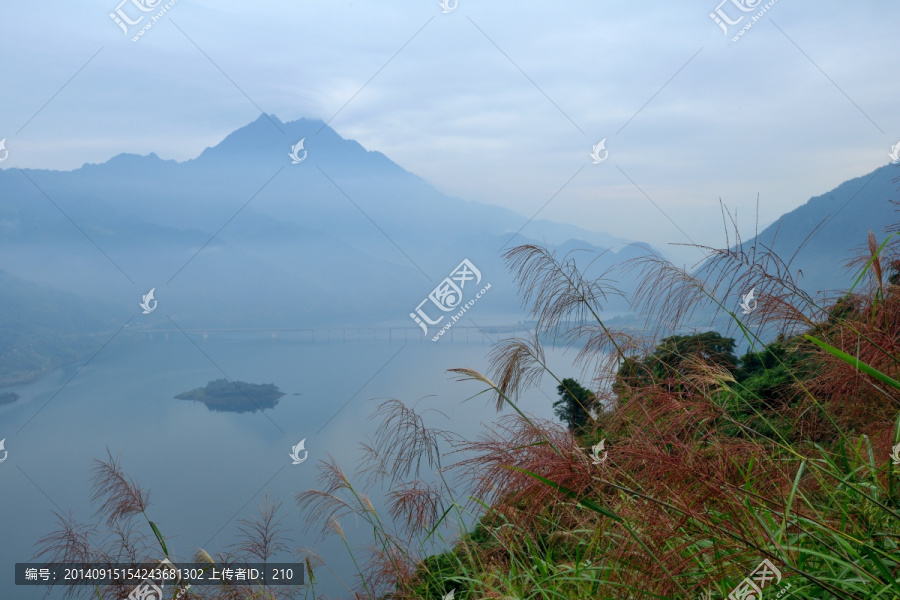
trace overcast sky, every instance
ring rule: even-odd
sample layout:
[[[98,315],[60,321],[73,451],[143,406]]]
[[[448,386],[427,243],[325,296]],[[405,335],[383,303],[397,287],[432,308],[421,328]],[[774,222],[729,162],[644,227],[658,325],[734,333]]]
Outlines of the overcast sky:
[[[891,146],[900,139],[898,24],[900,4],[892,0],[858,3],[779,0],[734,43],[730,38],[766,5],[758,0],[727,0],[720,9],[729,19],[745,18],[725,34],[710,17],[719,0],[569,1],[559,3],[462,0],[446,15],[437,0],[377,2],[313,0],[275,2],[178,0],[136,43],[130,37],[167,3],[145,14],[129,0],[120,9],[133,20],[148,15],[126,35],[109,16],[121,0],[60,1],[6,0],[0,2],[0,133],[10,154],[2,167],[71,169],[128,151],[185,161],[257,117],[261,110],[288,121],[303,117],[325,119],[337,132],[387,156],[450,195],[507,207],[529,217],[545,205],[540,217],[664,246],[673,241],[718,244],[723,240],[718,198],[737,211],[749,232],[758,195],[762,225],[844,181],[886,164]],[[591,147],[606,137],[607,161],[592,165]],[[757,7],[742,13],[738,3]],[[696,256],[682,251],[679,260]]]

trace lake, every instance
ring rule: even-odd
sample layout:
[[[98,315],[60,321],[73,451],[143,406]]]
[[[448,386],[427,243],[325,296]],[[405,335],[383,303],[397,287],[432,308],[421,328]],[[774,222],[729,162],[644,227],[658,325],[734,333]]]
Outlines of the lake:
[[[316,544],[313,534],[304,533],[304,521],[293,499],[296,492],[316,487],[316,462],[332,456],[351,475],[362,453],[358,443],[373,435],[376,423],[370,418],[382,399],[398,398],[423,408],[440,408],[449,420],[430,412],[428,424],[473,437],[496,416],[486,395],[464,402],[483,388],[479,383],[454,381],[445,369],[466,366],[486,373],[488,344],[417,341],[323,341],[226,334],[208,337],[175,335],[105,348],[85,367],[59,370],[31,384],[8,388],[21,396],[16,404],[0,406],[0,439],[6,438],[7,461],[0,463],[0,598],[11,600],[41,599],[46,589],[13,586],[13,564],[31,560],[34,542],[56,527],[52,512],[73,513],[78,522],[88,522],[93,514],[89,474],[93,459],[105,458],[107,450],[120,457],[125,472],[152,492],[149,515],[161,529],[173,554],[185,560],[201,547],[213,554],[233,544],[239,519],[252,517],[265,494],[283,502],[284,523],[292,539],[291,548],[315,546],[335,572],[348,581],[354,577],[343,546],[333,540]],[[200,403],[172,397],[221,377],[253,383],[275,383],[285,394],[275,408],[261,413],[212,412]],[[527,412],[551,419],[556,382],[547,375],[540,390],[529,392],[520,402]],[[575,353],[548,350],[548,361],[560,376],[579,376],[570,365]],[[319,569],[317,592],[343,598],[350,595],[326,569]],[[372,531],[346,518],[342,525],[352,541],[368,542]],[[303,464],[291,465],[290,449],[304,438],[309,457]]]

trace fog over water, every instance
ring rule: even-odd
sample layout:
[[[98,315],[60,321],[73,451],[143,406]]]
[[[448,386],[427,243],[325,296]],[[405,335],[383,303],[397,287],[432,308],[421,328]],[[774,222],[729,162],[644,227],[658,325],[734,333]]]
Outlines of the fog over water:
[[[367,341],[316,343],[282,339],[196,338],[197,347],[182,337],[170,336],[168,341],[158,337],[144,343],[108,347],[66,384],[77,369],[60,370],[32,384],[10,388],[22,397],[17,403],[0,408],[0,419],[6,431],[23,431],[6,439],[9,456],[0,473],[0,540],[0,559],[9,576],[13,564],[31,559],[34,541],[54,528],[53,511],[73,514],[78,522],[91,520],[89,472],[93,459],[105,458],[107,449],[120,459],[126,473],[152,491],[150,515],[164,533],[175,556],[187,560],[200,546],[211,553],[229,550],[241,518],[252,517],[265,495],[282,503],[293,547],[315,547],[341,577],[353,577],[344,548],[333,540],[315,544],[313,532],[307,535],[293,494],[316,486],[316,462],[333,457],[351,476],[362,453],[359,444],[373,434],[376,423],[370,418],[382,399],[398,398],[421,409],[436,408],[449,419],[431,410],[427,423],[472,438],[497,417],[486,395],[464,402],[482,389],[477,383],[453,381],[445,369],[463,366],[485,371],[488,346],[481,344]],[[173,396],[223,376],[222,370],[233,380],[277,384],[285,394],[274,409],[259,413],[212,412],[199,402],[176,400]],[[522,407],[536,416],[551,418],[555,382],[547,376],[541,388],[522,397]],[[0,598],[15,600],[40,598],[44,589],[12,586],[11,576],[0,577]],[[364,544],[372,532],[346,518],[342,524],[349,538]],[[290,448],[305,437],[310,459],[299,465],[291,465]],[[322,591],[340,595],[343,590],[335,578],[321,570]],[[561,351],[548,351],[551,366],[568,364]],[[380,507],[380,492],[374,491],[372,500]]]

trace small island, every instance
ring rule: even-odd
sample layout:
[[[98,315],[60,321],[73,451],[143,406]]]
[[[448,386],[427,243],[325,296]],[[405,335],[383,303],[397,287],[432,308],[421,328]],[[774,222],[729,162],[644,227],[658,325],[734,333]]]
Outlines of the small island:
[[[9,392],[7,393],[0,393],[0,405],[6,404],[10,404],[15,402],[20,398],[17,394],[13,392]]]
[[[285,395],[273,384],[254,384],[238,381],[232,382],[226,379],[218,379],[208,383],[205,388],[198,388],[176,395],[175,399],[192,400],[202,402],[211,410],[229,412],[253,412],[275,407],[281,397]]]

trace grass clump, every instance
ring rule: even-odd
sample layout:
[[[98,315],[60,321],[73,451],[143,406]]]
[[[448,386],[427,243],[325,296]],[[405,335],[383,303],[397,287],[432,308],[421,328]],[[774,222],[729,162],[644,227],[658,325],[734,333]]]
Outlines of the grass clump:
[[[532,245],[515,247],[505,254],[536,324],[530,335],[496,343],[486,374],[468,367],[449,370],[458,380],[470,382],[503,415],[474,441],[428,425],[425,414],[395,398],[382,403],[375,416],[381,423],[356,472],[349,476],[334,459],[320,463],[319,486],[295,495],[311,532],[341,540],[353,562],[357,581],[345,583],[349,594],[358,599],[542,599],[639,600],[728,598],[770,598],[890,600],[900,598],[900,271],[895,233],[880,244],[870,232],[866,255],[857,262],[859,276],[846,292],[829,300],[807,294],[792,277],[791,265],[763,248],[708,249],[710,259],[698,274],[690,274],[651,254],[627,265],[641,278],[631,306],[648,321],[642,330],[610,328],[600,317],[606,297],[617,293],[604,279],[587,279],[573,261]],[[130,518],[146,514],[147,496],[125,478],[111,459],[99,465],[97,503],[121,539],[117,555],[143,556],[147,549],[130,541]],[[42,540],[44,556],[101,560],[117,558],[90,545],[91,531],[60,517],[60,531]],[[282,548],[275,507],[264,506],[257,521],[240,529],[249,540],[237,549],[258,558]],[[546,376],[557,384],[556,423],[523,412],[518,401]],[[549,338],[578,349],[574,365],[586,385],[548,369],[542,341]],[[370,544],[362,551],[349,540],[340,522],[350,516],[373,533]],[[724,332],[688,330],[706,307],[729,320]],[[209,598],[281,598],[271,589],[209,592]],[[759,303],[743,317],[727,307],[752,289]],[[369,498],[374,489],[383,491],[383,511]],[[166,557],[165,539],[147,519]],[[313,585],[313,566],[311,552],[306,560]],[[316,598],[315,584],[303,592]],[[738,339],[747,350],[737,357]]]
[[[847,293],[828,301],[808,296],[789,275],[791,266],[766,251],[713,250],[704,272],[694,276],[652,255],[629,264],[643,279],[631,303],[648,321],[644,331],[610,329],[600,318],[603,299],[616,292],[582,276],[573,262],[535,246],[514,247],[506,256],[537,324],[532,335],[496,344],[487,375],[471,369],[451,369],[459,379],[474,382],[499,410],[509,411],[475,441],[426,427],[422,417],[396,399],[382,407],[381,444],[366,448],[371,461],[362,471],[387,483],[391,519],[383,520],[335,464],[329,466],[325,492],[309,491],[299,497],[305,504],[326,492],[310,516],[318,523],[352,513],[366,518],[376,532],[373,547],[358,571],[361,598],[497,598],[636,599],[746,597],[752,583],[764,589],[764,597],[819,599],[900,599],[900,495],[893,449],[900,441],[900,265],[893,236],[879,246],[872,235],[856,281]],[[546,375],[558,383],[557,424],[523,413],[517,400]],[[575,366],[589,377],[589,387],[548,370],[540,339],[560,339],[579,350]],[[707,306],[730,319],[730,331],[684,331],[684,325]],[[749,315],[734,314],[726,305],[753,288],[759,305]],[[749,350],[737,357],[737,338]]]

